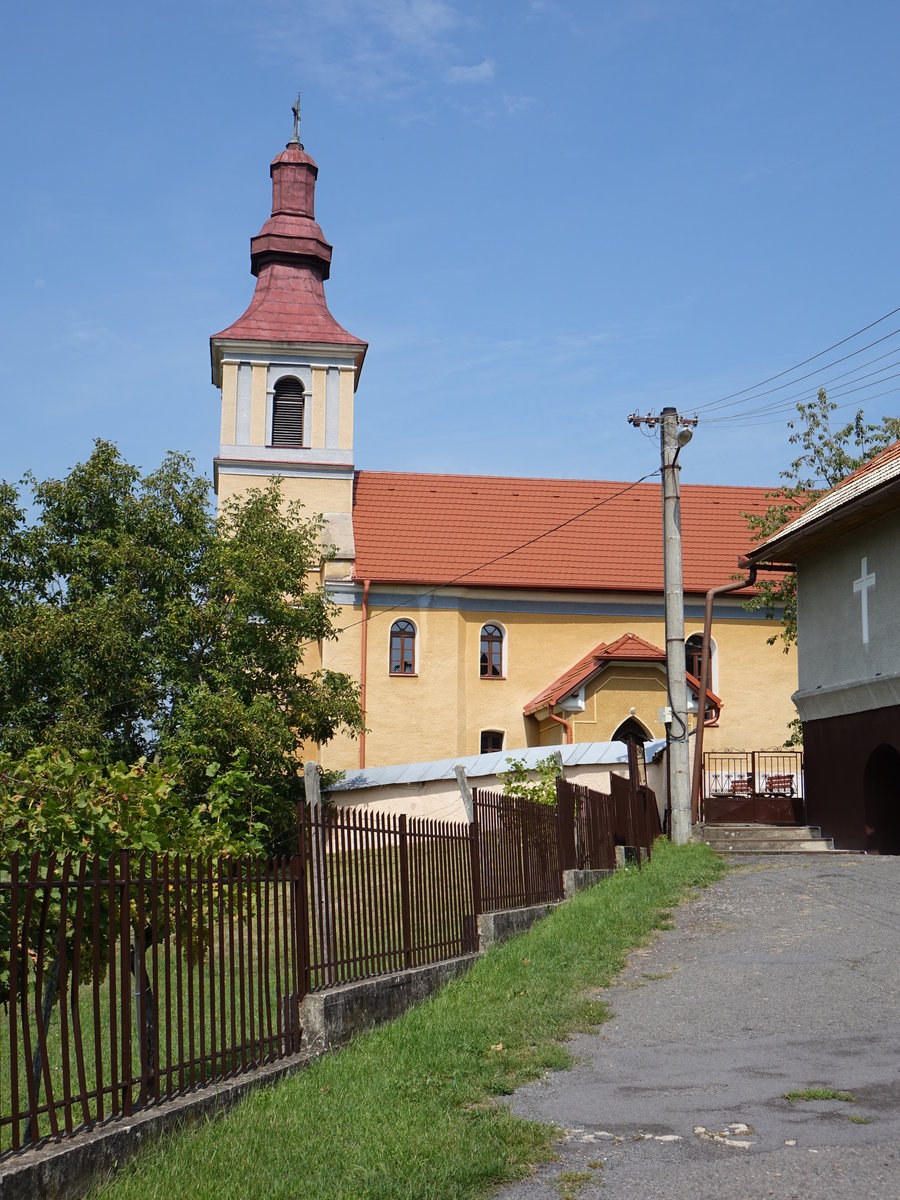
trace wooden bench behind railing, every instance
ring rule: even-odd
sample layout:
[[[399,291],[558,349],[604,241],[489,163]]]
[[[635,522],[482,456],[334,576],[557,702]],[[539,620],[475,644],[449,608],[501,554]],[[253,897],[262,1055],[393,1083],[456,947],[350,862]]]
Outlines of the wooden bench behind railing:
[[[794,778],[792,774],[771,774],[766,776],[765,781],[765,793],[780,794],[789,796],[793,796],[794,792]]]
[[[751,781],[745,778],[734,778],[730,785],[730,791],[733,796],[747,796],[752,795],[753,790]]]

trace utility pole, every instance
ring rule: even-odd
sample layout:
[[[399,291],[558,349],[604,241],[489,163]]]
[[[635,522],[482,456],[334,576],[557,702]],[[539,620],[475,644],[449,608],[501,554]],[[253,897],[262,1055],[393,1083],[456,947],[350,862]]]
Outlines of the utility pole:
[[[627,420],[636,427],[645,424],[651,429],[660,428],[661,468],[663,513],[665,626],[667,687],[672,716],[669,739],[669,766],[671,817],[670,837],[675,844],[688,843],[691,833],[691,789],[687,711],[687,690],[684,639],[684,612],[678,455],[682,447],[690,441],[697,418],[681,418],[674,407],[665,407],[659,416],[632,414]]]

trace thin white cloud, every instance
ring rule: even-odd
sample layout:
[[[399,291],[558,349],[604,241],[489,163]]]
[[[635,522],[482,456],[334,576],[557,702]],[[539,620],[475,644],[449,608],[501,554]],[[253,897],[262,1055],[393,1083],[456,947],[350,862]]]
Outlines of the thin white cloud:
[[[122,337],[112,328],[99,322],[94,322],[73,313],[66,316],[65,327],[60,340],[65,345],[75,349],[94,350],[106,350],[123,345]]]
[[[453,66],[446,71],[444,77],[447,82],[455,84],[476,84],[486,82],[492,79],[495,73],[493,60],[485,59],[480,63],[470,66]]]
[[[330,0],[326,6],[319,0],[259,0],[249,34],[266,57],[273,53],[294,58],[302,50],[302,75],[350,104],[355,100],[409,101],[410,93],[419,90],[447,62],[460,57],[454,36],[472,23],[450,0]],[[235,19],[248,23],[243,13]]]
[[[419,50],[431,49],[444,40],[445,36],[460,25],[462,19],[457,9],[441,0],[361,0],[359,6],[364,16],[383,29],[399,42]]]
[[[535,98],[531,96],[503,94],[502,99],[505,112],[509,116],[515,116],[531,107],[535,102]]]

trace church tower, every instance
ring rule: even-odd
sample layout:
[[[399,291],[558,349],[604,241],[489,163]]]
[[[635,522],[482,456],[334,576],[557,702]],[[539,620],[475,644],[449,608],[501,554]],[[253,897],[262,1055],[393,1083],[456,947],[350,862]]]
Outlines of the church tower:
[[[314,217],[314,193],[318,168],[299,140],[300,102],[299,95],[294,110],[294,136],[270,165],[273,190],[272,213],[250,244],[251,272],[257,280],[252,302],[240,319],[210,338],[212,381],[221,391],[221,429],[219,453],[215,461],[215,487],[220,500],[265,484],[267,476],[280,475],[286,499],[300,499],[310,515],[321,513],[326,521],[325,540],[338,549],[328,574],[349,575],[354,557],[352,516],[354,398],[367,346],[334,321],[325,301],[324,282],[329,276],[332,251]]]

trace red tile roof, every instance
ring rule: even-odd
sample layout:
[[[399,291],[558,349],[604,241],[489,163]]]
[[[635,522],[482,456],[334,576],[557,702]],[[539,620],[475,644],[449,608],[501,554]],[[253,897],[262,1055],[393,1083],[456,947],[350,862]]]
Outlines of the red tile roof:
[[[643,661],[665,663],[665,651],[651,644],[633,633],[626,633],[610,644],[601,643],[524,706],[523,712],[528,715],[549,704],[553,704],[580,687],[606,663],[612,661]]]
[[[838,536],[872,519],[878,511],[886,511],[893,504],[896,508],[896,494],[900,480],[900,439],[886,447],[874,457],[821,495],[788,523],[750,551],[748,557],[763,562],[798,553],[804,542],[808,550],[824,538]]]
[[[659,593],[663,586],[662,506],[660,484],[631,485],[619,482],[396,473],[361,471],[356,476],[354,507],[357,579],[431,586],[456,583],[460,586]],[[689,485],[681,487],[684,591],[697,594],[728,581],[737,571],[738,559],[750,541],[744,511],[765,511],[767,488]]]

